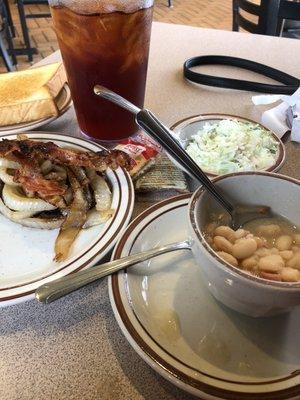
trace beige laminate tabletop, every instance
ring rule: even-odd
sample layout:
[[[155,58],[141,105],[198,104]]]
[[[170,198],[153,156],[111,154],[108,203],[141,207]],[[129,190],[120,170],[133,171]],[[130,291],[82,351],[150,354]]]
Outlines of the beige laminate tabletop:
[[[132,349],[122,334],[114,318],[108,297],[107,280],[102,280],[52,304],[46,306],[33,301],[1,309],[0,314],[0,400],[30,399],[83,400],[139,400],[192,399],[192,397],[171,385],[148,367]],[[182,65],[185,59],[196,55],[213,54],[221,54],[242,57],[264,63],[299,77],[300,53],[300,41],[292,39],[284,39],[158,23],[154,23],[153,29],[147,88],[146,105],[170,125],[184,117],[201,113],[218,112],[234,114],[260,120],[261,109],[253,106],[251,102],[252,93],[199,87],[183,80],[182,73]],[[300,178],[300,144],[287,143],[287,162],[281,172],[294,177]],[[73,109],[70,109],[65,115],[42,129],[77,134],[78,130]],[[247,72],[238,70],[230,70],[227,75],[233,76],[263,79]],[[59,53],[55,53],[43,62],[50,62],[60,57]],[[218,72],[217,68],[210,67],[210,73]]]

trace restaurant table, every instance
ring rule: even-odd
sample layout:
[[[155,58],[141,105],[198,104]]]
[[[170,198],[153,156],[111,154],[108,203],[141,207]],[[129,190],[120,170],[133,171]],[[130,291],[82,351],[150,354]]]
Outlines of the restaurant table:
[[[124,337],[115,320],[108,298],[107,279],[103,279],[49,305],[40,304],[34,300],[1,309],[0,332],[0,400],[30,399],[83,400],[140,400],[191,399],[195,398],[178,389],[155,373],[135,352]],[[242,57],[264,63],[294,75],[299,74],[300,56],[300,41],[296,40],[246,34],[159,23],[154,23],[153,27],[145,105],[169,125],[185,117],[202,113],[226,113],[238,115],[260,121],[262,108],[252,106],[251,99],[253,93],[197,86],[184,80],[182,74],[182,65],[187,58],[198,55],[218,54]],[[79,135],[73,107],[56,121],[39,129]],[[300,144],[288,142],[287,147],[287,162],[280,172],[300,179]],[[265,80],[256,74],[234,69],[225,68],[227,76]],[[154,199],[146,198],[137,202],[135,213],[139,212]],[[57,51],[42,62],[50,62],[61,58]],[[219,73],[221,68],[207,66],[202,69],[213,73]]]

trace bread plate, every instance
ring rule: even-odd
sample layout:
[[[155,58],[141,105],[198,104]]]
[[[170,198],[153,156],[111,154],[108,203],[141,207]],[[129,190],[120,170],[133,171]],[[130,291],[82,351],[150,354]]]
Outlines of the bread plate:
[[[119,236],[129,222],[132,213],[134,202],[134,192],[130,175],[122,168],[113,171],[109,169],[106,172],[106,179],[110,187],[112,198],[111,208],[115,211],[112,217],[102,225],[97,225],[87,229],[82,229],[72,247],[68,258],[62,262],[54,262],[54,245],[59,229],[47,230],[24,227],[9,220],[0,213],[0,238],[1,242],[0,263],[0,307],[24,301],[33,298],[35,289],[43,284],[76,271],[92,266],[111,250]],[[60,146],[85,151],[99,152],[104,148],[98,144],[58,133],[27,132],[28,139],[43,141],[51,141]],[[16,135],[3,135],[1,139],[16,139]]]
[[[11,134],[17,134],[26,131],[35,129],[53,121],[58,118],[62,115],[71,107],[72,103],[71,93],[69,87],[67,83],[65,83],[62,89],[58,95],[55,100],[59,111],[59,115],[45,118],[34,121],[4,126],[0,126],[0,135]]]

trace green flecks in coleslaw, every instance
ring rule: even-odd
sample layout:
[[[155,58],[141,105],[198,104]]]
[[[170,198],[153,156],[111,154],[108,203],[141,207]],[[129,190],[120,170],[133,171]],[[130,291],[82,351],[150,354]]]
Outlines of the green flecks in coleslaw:
[[[206,123],[198,133],[192,137],[186,148],[188,153],[201,168],[207,172],[218,175],[228,173],[241,171],[262,170],[267,169],[273,165],[278,157],[279,145],[271,133],[257,124],[242,122],[235,120],[221,120],[220,122],[214,123]]]

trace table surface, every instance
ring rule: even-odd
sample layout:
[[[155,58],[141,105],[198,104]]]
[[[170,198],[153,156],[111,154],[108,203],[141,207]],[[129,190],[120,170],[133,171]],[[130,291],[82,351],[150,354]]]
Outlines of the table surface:
[[[121,399],[139,400],[194,399],[163,379],[142,361],[123,336],[116,322],[109,302],[107,280],[104,279],[47,306],[31,301],[2,309],[0,319],[0,347],[1,351],[0,366],[0,399],[11,400],[47,399],[68,400]],[[262,108],[254,107],[251,102],[252,93],[246,92],[216,89],[194,85],[184,80],[182,76],[182,67],[184,60],[192,56],[208,54],[221,54],[242,57],[267,64],[296,76],[299,72],[300,56],[300,41],[232,32],[219,31],[176,25],[154,23],[153,27],[145,105],[170,125],[185,117],[202,113],[228,113],[260,120]],[[281,172],[296,178],[300,178],[300,144],[287,143],[287,161]],[[78,128],[72,108],[66,114],[54,122],[42,128],[44,130],[78,134]],[[232,69],[226,75],[260,80],[264,79],[253,73]],[[59,53],[55,53],[43,61],[50,62],[59,58]],[[218,73],[218,67],[209,67],[210,73]]]

